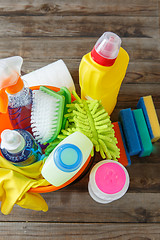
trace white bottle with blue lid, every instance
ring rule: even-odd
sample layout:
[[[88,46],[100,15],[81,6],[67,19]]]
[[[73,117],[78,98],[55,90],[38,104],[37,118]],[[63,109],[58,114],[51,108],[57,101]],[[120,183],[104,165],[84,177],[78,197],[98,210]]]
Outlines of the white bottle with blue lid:
[[[64,139],[51,153],[48,157],[43,167],[41,172],[43,176],[48,182],[57,187],[61,186],[62,185],[68,181],[83,167],[89,156],[93,147],[93,145],[89,138],[80,132],[75,132],[69,136]]]

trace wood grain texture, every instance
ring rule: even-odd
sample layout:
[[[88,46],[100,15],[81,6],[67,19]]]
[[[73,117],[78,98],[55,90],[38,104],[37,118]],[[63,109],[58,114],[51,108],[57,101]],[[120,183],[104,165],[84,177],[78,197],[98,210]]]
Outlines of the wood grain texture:
[[[121,16],[117,16],[115,19],[115,16],[71,16],[56,16],[30,16],[29,21],[28,20],[28,16],[8,16],[7,18],[4,16],[0,16],[0,23],[1,21],[0,30],[0,36],[7,37],[61,37],[89,37],[98,37],[107,30],[109,31],[116,32],[119,36],[124,37],[156,38],[158,38],[158,27],[159,21],[158,17],[136,17],[138,18],[127,16],[128,17]]]
[[[89,196],[87,188],[87,184],[83,182],[84,178],[81,183],[77,183],[65,189],[60,190],[56,192],[48,193],[42,195],[45,199],[47,203],[49,208],[48,212],[38,212],[20,208],[19,206],[15,205],[10,215],[6,216],[0,214],[0,221],[11,222],[15,221],[18,222],[22,222],[26,221],[33,222],[37,222],[74,223],[89,223],[87,222],[94,223],[136,223],[140,222],[143,223],[153,223],[160,222],[160,193],[130,193],[130,191],[123,197],[117,201],[105,205],[97,203]],[[85,190],[81,189],[85,187]]]
[[[132,1],[124,0],[123,2],[115,0],[110,1],[108,0],[101,0],[97,1],[93,0],[89,0],[85,1],[81,0],[68,1],[62,0],[55,0],[54,2],[51,0],[35,0],[33,1],[29,0],[17,1],[8,0],[4,1],[1,1],[0,10],[1,15],[41,15],[67,15],[71,16],[84,15],[82,16],[89,15],[97,15],[104,16],[108,15],[110,16],[114,15],[119,16],[158,16],[157,0],[149,0],[151,1],[139,0]]]
[[[1,238],[3,240],[9,239],[14,240],[15,238],[14,233],[14,229],[17,228],[16,240],[42,239],[49,240],[81,240],[87,239],[88,240],[112,240],[116,239],[121,240],[160,240],[160,224],[154,224],[156,225],[150,224],[93,224],[87,223],[89,224],[80,223],[76,224],[48,223],[23,223],[1,223],[0,226],[4,230],[0,230]]]
[[[128,107],[135,108],[140,96],[152,95],[160,121],[160,43],[159,39],[160,13],[160,0],[154,0],[98,0],[76,0],[72,1],[58,0],[30,0],[16,1],[6,0],[0,2],[0,58],[19,55],[24,58],[22,74],[24,74],[44,66],[59,59],[63,59],[72,75],[78,93],[80,96],[78,69],[82,56],[90,51],[101,34],[105,31],[112,31],[118,34],[122,39],[122,47],[129,53],[130,61],[125,78],[121,87],[116,108],[111,116],[111,121],[117,121],[120,110]],[[50,208],[47,213],[23,209],[15,205],[10,215],[6,216],[0,213],[0,239],[15,239],[20,240],[27,239],[50,239],[59,240],[63,239],[76,240],[84,239],[91,240],[115,239],[122,240],[160,240],[160,142],[154,143],[154,150],[150,157],[141,158],[137,157],[131,157],[132,165],[127,167],[130,177],[130,186],[126,195],[119,200],[106,205],[99,204],[92,200],[88,193],[88,186],[89,170],[83,178],[64,189],[54,192],[42,194]],[[96,153],[92,166],[101,160],[100,154]]]
[[[6,38],[0,38],[0,53],[2,58],[3,58],[15,55],[20,55],[26,60],[34,59],[34,61],[38,61],[40,59],[46,61],[50,61],[52,62],[55,57],[58,59],[81,59],[83,55],[91,51],[94,45],[97,40],[98,39],[93,37],[83,38],[55,37],[54,38],[50,37],[45,38],[33,37],[27,37],[15,38],[10,37]],[[160,52],[160,47],[159,42],[152,38],[122,38],[122,44],[123,48],[127,51],[130,57],[131,62],[136,60],[141,61],[155,61],[159,60]]]

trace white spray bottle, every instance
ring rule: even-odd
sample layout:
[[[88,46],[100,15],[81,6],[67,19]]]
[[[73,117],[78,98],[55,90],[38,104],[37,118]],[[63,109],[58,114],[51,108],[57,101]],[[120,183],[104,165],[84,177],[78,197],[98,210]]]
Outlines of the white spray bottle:
[[[23,61],[23,59],[19,56],[16,56],[7,58],[0,60],[0,112],[2,113],[6,113],[8,107],[8,111],[10,119],[10,120],[14,129],[23,129],[28,131],[32,133],[30,125],[31,108],[32,102],[32,91],[28,88],[24,86],[24,83],[20,76],[21,68]]]

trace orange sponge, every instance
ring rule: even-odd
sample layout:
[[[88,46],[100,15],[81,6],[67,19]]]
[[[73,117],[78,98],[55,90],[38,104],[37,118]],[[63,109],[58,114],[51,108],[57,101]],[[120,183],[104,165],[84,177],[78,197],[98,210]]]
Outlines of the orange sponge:
[[[119,157],[118,162],[120,162],[123,166],[127,166],[131,164],[131,161],[130,156],[127,149],[126,145],[125,140],[122,129],[121,124],[120,122],[114,122],[113,125],[114,125],[115,137],[116,137],[118,142],[117,145],[117,146],[120,150],[120,159]]]

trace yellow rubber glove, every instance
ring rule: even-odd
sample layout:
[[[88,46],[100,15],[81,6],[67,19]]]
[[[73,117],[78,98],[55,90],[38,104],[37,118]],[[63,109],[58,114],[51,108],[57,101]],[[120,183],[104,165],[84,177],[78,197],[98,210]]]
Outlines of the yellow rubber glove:
[[[22,207],[40,211],[40,210],[45,211],[49,210],[47,204],[40,194],[36,193],[31,193],[27,191],[31,188],[34,188],[40,186],[46,186],[50,184],[42,177],[41,172],[44,163],[43,160],[37,162],[25,167],[17,167],[2,157],[0,155],[0,194],[1,208],[1,212],[4,214],[9,214],[13,208],[14,204],[17,204]]]

